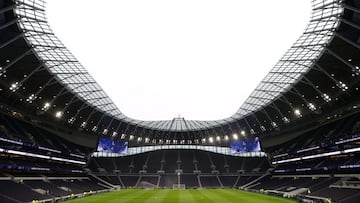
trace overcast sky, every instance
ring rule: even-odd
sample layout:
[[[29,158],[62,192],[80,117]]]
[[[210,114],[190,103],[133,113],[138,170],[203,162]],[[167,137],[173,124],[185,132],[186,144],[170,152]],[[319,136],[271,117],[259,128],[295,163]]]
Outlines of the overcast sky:
[[[180,115],[186,119],[211,120],[226,118],[235,113],[258,84],[301,34],[309,21],[311,10],[310,0],[259,0],[255,1],[233,0],[68,0],[48,0],[47,11],[49,24],[60,39],[90,73],[125,115],[132,118],[144,120],[158,120],[171,119]]]

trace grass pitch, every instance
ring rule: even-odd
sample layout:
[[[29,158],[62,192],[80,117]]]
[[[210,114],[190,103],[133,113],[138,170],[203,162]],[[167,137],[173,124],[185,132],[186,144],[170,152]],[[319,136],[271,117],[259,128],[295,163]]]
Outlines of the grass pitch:
[[[140,203],[295,203],[295,201],[291,200],[249,192],[232,189],[189,189],[183,190],[161,189],[126,189],[122,190],[90,196],[83,198],[67,201],[67,203]]]

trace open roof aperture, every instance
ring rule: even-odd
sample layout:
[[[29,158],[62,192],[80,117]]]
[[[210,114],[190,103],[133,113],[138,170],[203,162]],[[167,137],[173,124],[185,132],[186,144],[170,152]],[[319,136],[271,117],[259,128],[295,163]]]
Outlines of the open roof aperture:
[[[231,0],[227,1],[214,0],[210,1],[200,0],[167,1],[163,0],[144,1],[146,0],[126,1],[105,0],[101,2],[90,0],[54,0],[48,2],[47,10],[49,22],[55,33],[73,53],[117,105],[123,113],[129,117],[142,120],[167,120],[179,116],[189,119],[204,120],[214,120],[228,117],[235,113],[249,95],[291,45],[301,34],[309,20],[311,8],[310,2],[298,0],[292,2],[284,0],[247,2]]]

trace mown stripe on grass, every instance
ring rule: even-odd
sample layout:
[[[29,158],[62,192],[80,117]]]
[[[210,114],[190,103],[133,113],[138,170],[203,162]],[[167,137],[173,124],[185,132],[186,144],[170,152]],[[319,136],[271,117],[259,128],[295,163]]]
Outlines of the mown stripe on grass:
[[[169,193],[169,190],[154,190],[153,193],[154,194],[143,201],[145,203],[164,202],[163,201],[168,193]]]
[[[179,202],[182,203],[197,203],[197,202],[194,197],[190,192],[190,190],[181,190],[181,192],[179,192]]]
[[[155,195],[160,191],[157,190],[147,189],[143,189],[141,190],[137,190],[137,192],[133,194],[129,197],[119,197],[116,202],[119,202],[120,199],[122,203],[131,202],[142,202],[146,201],[149,197],[151,197]]]
[[[168,190],[169,191],[165,197],[162,202],[167,203],[179,203],[179,191],[177,190],[170,190],[172,189]]]
[[[214,201],[206,195],[205,195],[201,192],[199,192],[203,189],[190,189],[189,191],[191,195],[192,195],[195,200],[196,203],[201,203],[216,202]]]
[[[209,198],[214,202],[220,203],[219,202],[223,203],[232,202],[237,202],[233,199],[231,199],[225,198],[222,194],[221,196],[218,192],[217,193],[218,189],[208,189],[206,190],[199,190],[199,191],[204,194],[202,195],[207,195],[208,199]]]
[[[255,201],[258,203],[263,203],[264,199],[263,197],[259,197],[256,193],[255,195],[251,193],[251,194],[244,195],[242,192],[243,191],[235,190],[218,190],[217,193],[225,198],[230,199],[228,200],[232,201],[236,200],[238,202],[244,203],[247,202],[251,202]],[[271,203],[269,202],[268,202],[266,203]]]

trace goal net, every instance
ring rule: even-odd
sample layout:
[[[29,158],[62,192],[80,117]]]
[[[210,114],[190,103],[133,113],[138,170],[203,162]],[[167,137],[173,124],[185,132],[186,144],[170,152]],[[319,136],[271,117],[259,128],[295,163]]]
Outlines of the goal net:
[[[185,189],[185,187],[186,189],[185,184],[173,184],[173,189]]]

